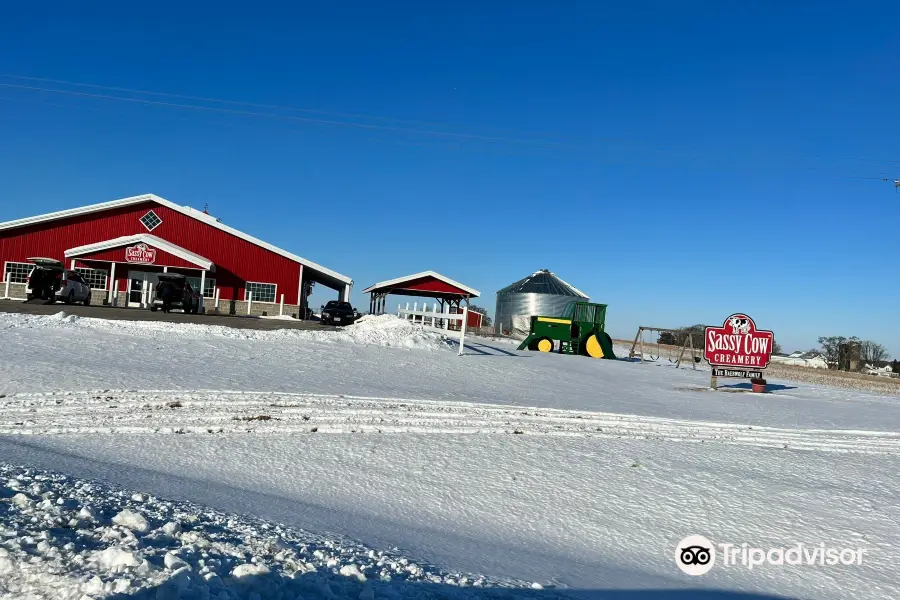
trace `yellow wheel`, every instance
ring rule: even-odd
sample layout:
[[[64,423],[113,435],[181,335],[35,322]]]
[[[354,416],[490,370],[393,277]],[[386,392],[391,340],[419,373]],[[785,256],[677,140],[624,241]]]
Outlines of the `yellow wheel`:
[[[537,344],[537,349],[542,352],[552,352],[553,348],[553,344],[551,340],[545,338],[540,340]]]
[[[604,353],[596,334],[592,334],[587,339],[585,345],[585,352],[592,358],[604,358]]]

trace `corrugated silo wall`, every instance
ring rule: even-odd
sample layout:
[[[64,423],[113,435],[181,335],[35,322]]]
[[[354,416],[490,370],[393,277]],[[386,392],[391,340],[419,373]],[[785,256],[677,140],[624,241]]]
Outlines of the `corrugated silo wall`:
[[[498,294],[495,313],[496,319],[497,332],[502,333],[508,331],[512,334],[517,333],[513,325],[513,317],[518,316],[527,317],[539,315],[546,316],[557,316],[561,314],[569,303],[573,301],[589,301],[589,299],[549,294],[523,293],[510,293],[508,294]],[[525,337],[519,331],[519,337]]]

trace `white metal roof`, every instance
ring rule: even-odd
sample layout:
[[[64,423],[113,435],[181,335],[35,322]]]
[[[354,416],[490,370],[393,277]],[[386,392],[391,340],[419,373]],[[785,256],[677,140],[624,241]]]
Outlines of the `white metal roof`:
[[[183,214],[263,248],[285,257],[313,270],[329,276],[346,284],[353,285],[352,279],[299,256],[289,252],[228,226],[223,224],[210,215],[187,206],[181,206],[153,194],[145,194],[112,201],[94,204],[78,208],[64,210],[26,218],[0,223],[0,231],[60,219],[103,211],[120,207],[152,201]]]
[[[459,288],[469,293],[474,297],[480,297],[480,291],[462,284],[436,272],[430,270],[427,271],[394,279],[377,283],[363,290],[362,293],[367,293],[373,290],[384,287],[389,287],[403,282],[426,277],[433,277],[448,284]]]
[[[212,268],[213,264],[210,260],[156,236],[144,233],[128,236],[124,236],[104,241],[65,250],[65,257],[70,258],[131,244],[144,243],[173,255],[198,266],[203,269],[208,270]]]

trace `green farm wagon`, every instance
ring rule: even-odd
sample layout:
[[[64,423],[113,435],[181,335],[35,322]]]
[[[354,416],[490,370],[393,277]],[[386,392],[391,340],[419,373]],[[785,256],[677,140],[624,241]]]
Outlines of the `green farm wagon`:
[[[564,354],[582,355],[597,358],[615,359],[611,338],[605,331],[605,317],[607,305],[584,302],[570,302],[560,316],[531,316],[530,333],[518,348],[544,352],[558,352]]]

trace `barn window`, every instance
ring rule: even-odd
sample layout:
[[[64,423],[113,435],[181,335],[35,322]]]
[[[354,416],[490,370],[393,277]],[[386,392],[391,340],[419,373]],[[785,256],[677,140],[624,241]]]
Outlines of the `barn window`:
[[[148,231],[152,231],[162,223],[161,218],[152,210],[150,210],[140,219],[141,223],[146,227]]]
[[[13,283],[27,283],[28,276],[35,265],[30,263],[6,262],[4,280]]]
[[[107,271],[105,270],[88,268],[76,268],[75,271],[82,276],[85,283],[88,284],[91,289],[105,290],[107,286]]]
[[[204,284],[204,292],[203,294],[205,298],[214,298],[215,294],[216,280],[215,278],[206,278]],[[200,289],[201,277],[186,277],[186,279],[193,289],[197,290],[199,292]]]
[[[276,294],[276,284],[267,283],[247,282],[245,289],[245,301],[249,298],[248,293],[252,293],[252,300],[255,302],[275,302]]]

